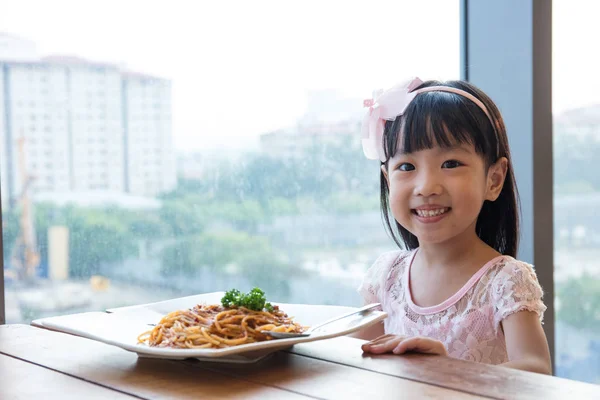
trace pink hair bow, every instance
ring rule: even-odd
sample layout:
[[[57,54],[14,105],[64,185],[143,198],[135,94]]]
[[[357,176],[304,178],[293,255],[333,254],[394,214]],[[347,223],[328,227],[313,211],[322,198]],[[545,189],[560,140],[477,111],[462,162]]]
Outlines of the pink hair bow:
[[[363,106],[369,108],[363,120],[362,129],[362,141],[363,151],[366,157],[370,159],[378,159],[382,162],[386,161],[383,145],[383,135],[386,120],[393,121],[398,116],[403,114],[407,107],[417,94],[412,91],[423,83],[418,77],[411,80],[397,85],[385,91],[380,89],[373,93],[373,98],[364,100]]]

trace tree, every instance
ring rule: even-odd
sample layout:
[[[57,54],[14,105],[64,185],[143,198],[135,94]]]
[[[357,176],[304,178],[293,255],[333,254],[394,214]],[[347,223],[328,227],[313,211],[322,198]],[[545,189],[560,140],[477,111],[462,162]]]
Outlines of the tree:
[[[600,279],[585,273],[581,277],[575,278],[571,278],[559,286],[557,292],[558,297],[557,318],[574,327],[592,332],[596,332],[600,331]]]
[[[129,232],[137,238],[142,239],[160,239],[165,237],[169,233],[170,225],[161,219],[159,212],[145,212],[135,211],[123,217],[126,219],[123,221],[127,224]]]
[[[48,260],[48,230],[51,226],[58,225],[66,226],[69,230],[69,274],[73,277],[87,277],[100,272],[101,265],[124,260],[127,256],[132,255],[135,249],[135,237],[129,230],[125,216],[128,211],[109,209],[84,209],[73,206],[59,207],[47,204],[36,204],[35,221],[38,247],[42,260]]]
[[[124,260],[135,252],[135,239],[124,222],[111,214],[95,210],[86,210],[86,211],[71,209],[66,216],[67,225],[70,232],[69,239],[70,245],[69,257],[70,275],[76,277],[87,277],[99,273],[101,264],[108,264]]]
[[[16,239],[19,232],[19,215],[15,212],[11,210],[3,211],[2,218],[3,249],[5,262],[9,259],[13,244],[14,244]]]
[[[202,206],[202,211],[205,221],[216,220],[227,223],[237,230],[250,233],[255,233],[260,223],[267,223],[268,215],[265,211],[263,206],[256,200],[246,200],[237,202],[230,201],[218,202],[205,202]]]
[[[597,137],[597,132],[591,132],[583,136],[576,134],[570,134],[565,132],[565,127],[558,125],[554,137],[553,155],[554,163],[554,183],[557,189],[557,193],[562,193],[566,194],[596,191],[600,191],[600,177],[596,172],[596,156],[600,151],[600,142]]]
[[[201,213],[198,205],[188,201],[177,199],[172,199],[170,200],[165,200],[160,211],[160,219],[168,227],[169,231],[168,233],[173,236],[184,236],[197,234],[202,232],[204,223],[201,217]]]
[[[202,182],[183,181],[175,191],[164,198],[181,200],[190,196],[202,196],[205,202],[216,204],[233,204],[239,208],[248,201],[258,203],[262,209],[251,206],[260,212],[263,219],[270,215],[294,214],[300,211],[297,204],[299,200],[310,199],[326,213],[332,205],[331,198],[340,199],[351,197],[357,208],[353,209],[347,201],[342,208],[348,213],[364,211],[365,204],[371,204],[371,209],[377,209],[377,204],[371,200],[378,191],[379,185],[379,162],[366,159],[358,147],[332,143],[316,143],[306,149],[300,157],[287,158],[262,154],[250,154],[239,161],[229,163],[223,162],[207,167]],[[366,197],[366,202],[358,200],[357,197]],[[229,217],[235,217],[234,213],[229,212]],[[210,214],[209,218],[214,218],[215,214]]]
[[[290,272],[290,266],[281,257],[280,253],[272,248],[267,238],[236,231],[225,231],[214,233],[206,233],[192,238],[182,239],[164,249],[162,255],[162,273],[166,275],[174,273],[180,273],[192,276],[198,270],[202,268],[226,274],[225,267],[232,266],[236,272],[249,277],[261,276],[263,280],[266,276],[285,276]]]
[[[198,267],[194,262],[192,254],[196,251],[196,238],[183,238],[178,240],[173,244],[163,249],[161,253],[161,273],[163,276],[182,275],[192,276]]]

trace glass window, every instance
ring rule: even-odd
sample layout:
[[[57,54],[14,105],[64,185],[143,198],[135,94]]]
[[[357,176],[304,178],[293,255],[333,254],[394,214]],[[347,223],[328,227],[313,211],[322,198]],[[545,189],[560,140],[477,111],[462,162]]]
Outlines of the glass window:
[[[41,260],[35,271],[40,284],[23,290],[7,273],[6,294],[8,323],[27,322],[43,316],[110,308],[206,292],[261,286],[274,301],[322,304],[358,305],[361,301],[355,290],[363,273],[381,252],[395,247],[383,229],[378,209],[379,166],[362,155],[360,129],[363,102],[376,88],[385,87],[413,74],[425,79],[459,79],[459,1],[386,1],[352,4],[339,1],[308,5],[303,2],[239,2],[234,14],[226,3],[173,5],[158,9],[148,8],[140,20],[137,6],[122,4],[117,17],[109,6],[103,15],[74,14],[51,8],[45,19],[32,21],[29,9],[15,5],[4,19],[12,33],[43,43],[43,49],[58,49],[91,60],[127,66],[127,70],[106,69],[106,80],[98,80],[93,62],[76,67],[67,85],[48,86],[49,96],[70,99],[74,104],[57,103],[53,112],[64,112],[67,129],[52,129],[53,148],[66,153],[68,184],[49,171],[54,186],[43,188],[55,192],[56,204],[34,202],[35,249]],[[7,272],[22,267],[9,257],[21,230],[18,208],[4,208],[4,238]],[[99,140],[94,119],[98,106],[89,99],[95,93],[103,93],[115,122],[101,134],[110,140]],[[68,241],[50,240],[69,254],[67,259],[48,262],[49,232],[59,225],[69,230]],[[76,35],[48,34],[69,25],[76,18],[85,29]],[[90,206],[84,193],[92,189],[103,192],[107,204]],[[29,91],[9,94],[31,103]],[[93,276],[105,277],[107,285],[95,286]],[[127,83],[122,90],[113,90],[117,79]],[[9,187],[7,195],[18,196],[17,188]],[[50,282],[54,277],[67,275],[66,280]],[[107,173],[95,170],[106,162]],[[111,21],[110,35],[106,29],[106,21]]]
[[[554,268],[556,299],[556,375],[600,384],[600,285],[600,221],[597,210],[600,206],[600,176],[595,171],[600,158],[600,83],[595,77],[600,67],[600,59],[597,52],[588,50],[598,45],[595,38],[600,37],[600,27],[594,17],[600,13],[600,3],[578,0],[553,0],[553,102],[554,124],[554,184],[555,264]]]

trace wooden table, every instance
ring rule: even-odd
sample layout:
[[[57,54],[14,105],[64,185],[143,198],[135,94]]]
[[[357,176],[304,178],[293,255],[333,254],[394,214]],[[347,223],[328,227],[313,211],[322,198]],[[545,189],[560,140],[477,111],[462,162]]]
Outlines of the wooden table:
[[[0,325],[0,400],[15,399],[187,399],[196,398],[219,399],[350,399],[409,398],[468,399],[482,398],[509,399],[529,398],[534,399],[600,399],[600,386],[536,374],[439,357],[420,355],[399,356],[389,355],[373,357],[363,355],[360,349],[361,340],[346,337],[298,345],[288,351],[279,352],[254,365],[227,365],[197,362],[193,360],[178,361],[138,358],[136,354],[95,341],[24,325]]]

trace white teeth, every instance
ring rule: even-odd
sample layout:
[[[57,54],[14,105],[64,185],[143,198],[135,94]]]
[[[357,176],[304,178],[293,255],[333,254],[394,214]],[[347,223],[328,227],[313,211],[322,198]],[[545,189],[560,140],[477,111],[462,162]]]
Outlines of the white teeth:
[[[450,209],[448,208],[441,208],[443,209],[427,210],[416,210],[417,215],[421,217],[431,217],[438,216],[448,211]]]

